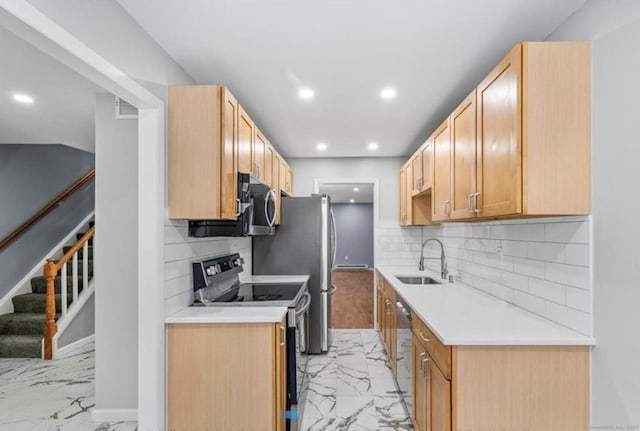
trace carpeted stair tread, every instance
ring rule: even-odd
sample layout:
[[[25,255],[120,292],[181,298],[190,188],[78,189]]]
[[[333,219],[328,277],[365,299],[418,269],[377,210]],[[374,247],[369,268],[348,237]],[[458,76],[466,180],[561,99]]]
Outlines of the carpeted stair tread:
[[[34,293],[15,295],[12,299],[15,313],[45,313],[46,309],[46,294]],[[61,310],[61,295],[57,294],[55,295],[56,303],[56,311]],[[67,305],[69,305],[73,299],[71,295],[67,295]]]
[[[10,313],[8,314],[0,315],[0,335],[42,335],[46,320],[45,314],[39,313]],[[56,315],[56,321],[59,316],[60,315]]]
[[[0,335],[0,358],[42,358],[42,334],[38,335]]]
[[[88,247],[88,255],[89,259],[93,259],[93,247],[94,246],[90,245]],[[73,246],[67,246],[63,247],[63,252],[66,254],[72,247]],[[78,257],[81,258],[83,257],[83,248],[80,248],[78,251]]]
[[[33,277],[31,280],[32,293],[39,293],[43,294],[46,293],[46,280],[42,275],[37,277]],[[61,285],[62,281],[60,276],[54,278],[54,285],[55,293],[61,293]],[[73,280],[71,276],[67,276],[67,293],[71,293],[73,285]],[[83,287],[83,278],[79,276],[78,281],[78,290],[81,291]],[[89,279],[90,281],[92,277],[90,275]]]

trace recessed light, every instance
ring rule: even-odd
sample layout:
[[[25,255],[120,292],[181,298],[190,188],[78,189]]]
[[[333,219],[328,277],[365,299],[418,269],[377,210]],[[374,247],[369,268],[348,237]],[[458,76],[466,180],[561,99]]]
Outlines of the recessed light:
[[[380,97],[387,100],[392,99],[396,97],[397,93],[396,89],[395,89],[391,87],[386,87],[382,89],[380,93]]]
[[[356,201],[354,199],[349,199],[351,200],[348,202],[353,203]]]
[[[17,102],[24,104],[32,104],[34,103],[34,99],[30,96],[25,94],[24,94],[17,93],[13,94],[13,99]]]
[[[358,192],[360,190],[358,189],[360,188],[357,187],[353,188],[354,193],[355,192]]]
[[[367,146],[368,150],[373,151],[377,150],[378,148],[378,144],[374,142],[370,142]]]
[[[319,151],[325,151],[327,148],[327,144],[321,142],[316,145],[316,149]]]
[[[299,98],[304,100],[308,100],[312,99],[314,95],[314,91],[312,89],[308,88],[305,87],[298,90],[298,96]]]

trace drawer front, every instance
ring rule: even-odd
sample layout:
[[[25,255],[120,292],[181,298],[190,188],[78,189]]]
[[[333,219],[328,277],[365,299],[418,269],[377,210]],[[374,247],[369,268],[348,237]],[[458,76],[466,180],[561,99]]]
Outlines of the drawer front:
[[[452,359],[451,346],[445,346],[421,320],[415,315],[414,315],[412,323],[414,333],[418,339],[425,347],[435,363],[449,381],[451,379],[451,363]]]

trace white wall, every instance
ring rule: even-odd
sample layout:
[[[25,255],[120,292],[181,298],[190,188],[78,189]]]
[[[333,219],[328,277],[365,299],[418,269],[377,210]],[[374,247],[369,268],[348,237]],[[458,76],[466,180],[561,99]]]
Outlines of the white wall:
[[[593,94],[593,170],[593,239],[594,335],[597,343],[592,353],[592,426],[640,426],[640,379],[638,329],[640,325],[640,255],[638,251],[640,200],[637,163],[640,156],[637,133],[637,123],[640,113],[637,101],[640,96],[640,57],[637,52],[640,45],[640,1],[611,1],[591,1],[550,36],[550,40],[592,40]]]
[[[375,178],[379,179],[379,221],[384,222],[392,221],[397,222],[399,210],[399,171],[406,158],[384,158],[295,158],[287,159],[294,173],[293,188],[293,195],[309,195],[313,193],[314,179],[320,178],[322,179]]]
[[[131,410],[137,408],[138,340],[138,273],[137,268],[138,256],[137,229],[138,185],[137,120],[114,120],[113,95],[99,92],[96,97],[95,127],[96,131],[96,150],[95,221],[96,225],[94,266],[95,270],[96,359],[95,394],[96,410]]]

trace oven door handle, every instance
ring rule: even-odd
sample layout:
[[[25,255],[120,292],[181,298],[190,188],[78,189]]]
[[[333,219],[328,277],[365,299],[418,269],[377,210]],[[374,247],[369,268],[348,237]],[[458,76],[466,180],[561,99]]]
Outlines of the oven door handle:
[[[304,304],[298,309],[297,307],[295,313],[297,317],[307,312],[307,311],[310,307],[311,303],[311,295],[307,290],[303,295],[304,300],[303,298]]]

